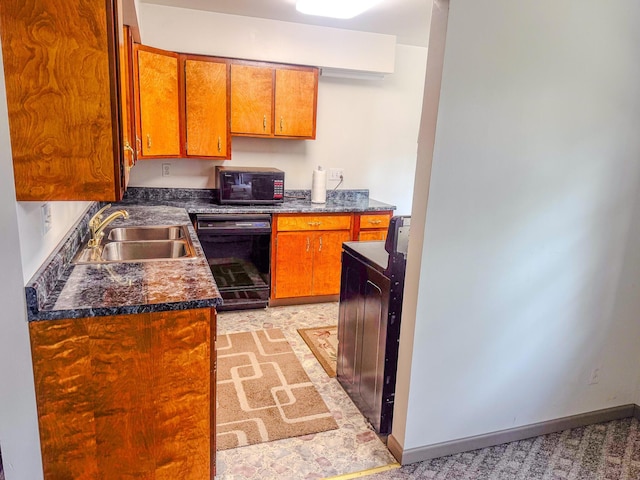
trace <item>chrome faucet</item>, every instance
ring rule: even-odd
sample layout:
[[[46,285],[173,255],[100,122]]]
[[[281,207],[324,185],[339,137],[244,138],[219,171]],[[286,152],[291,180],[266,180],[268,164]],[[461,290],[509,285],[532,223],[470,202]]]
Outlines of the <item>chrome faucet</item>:
[[[103,213],[112,205],[108,204],[97,212],[89,221],[89,227],[91,235],[91,238],[88,243],[88,247],[93,248],[99,247],[103,236],[104,236],[104,230],[111,222],[120,217],[126,219],[130,216],[126,210],[119,210],[112,213],[103,220]]]

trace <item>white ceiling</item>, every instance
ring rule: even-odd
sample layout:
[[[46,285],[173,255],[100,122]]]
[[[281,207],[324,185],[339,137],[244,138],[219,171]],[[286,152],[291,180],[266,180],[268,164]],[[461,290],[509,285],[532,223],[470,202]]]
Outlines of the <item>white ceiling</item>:
[[[149,3],[229,14],[247,16],[291,22],[393,35],[397,36],[397,43],[406,45],[427,46],[430,16],[431,0],[384,0],[370,10],[352,19],[342,20],[304,15],[297,12],[295,8],[296,0],[140,0],[144,3]]]

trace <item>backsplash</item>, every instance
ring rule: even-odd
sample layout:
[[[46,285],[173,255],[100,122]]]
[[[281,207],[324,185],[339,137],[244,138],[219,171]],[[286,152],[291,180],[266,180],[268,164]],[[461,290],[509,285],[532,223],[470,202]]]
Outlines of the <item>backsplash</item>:
[[[167,201],[178,200],[209,200],[213,203],[218,197],[217,189],[172,188],[146,187],[129,187],[125,195],[124,200],[163,200]],[[327,190],[327,200],[342,201],[351,201],[366,200],[369,196],[369,189],[355,189],[353,190]],[[311,200],[311,190],[285,190],[284,197],[307,200]]]
[[[89,206],[85,212],[76,223],[69,231],[35,273],[25,287],[27,309],[30,317],[39,311],[39,305],[44,305],[48,297],[55,287],[57,283],[61,278],[66,268],[80,247],[89,230],[88,223],[90,219],[99,209],[102,204],[95,202]]]

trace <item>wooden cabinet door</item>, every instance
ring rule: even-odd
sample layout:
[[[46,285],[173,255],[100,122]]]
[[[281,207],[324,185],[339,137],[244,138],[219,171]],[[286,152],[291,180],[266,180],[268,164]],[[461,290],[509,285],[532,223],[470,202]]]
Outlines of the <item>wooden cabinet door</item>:
[[[132,65],[131,61],[132,49],[132,40],[130,30],[128,26],[121,25],[120,32],[119,45],[120,57],[119,61],[120,73],[120,91],[121,123],[120,127],[122,134],[122,147],[124,159],[124,188],[128,185],[130,169],[135,165],[136,158],[134,149],[135,139],[133,106],[132,99],[133,101]]]
[[[120,131],[119,133],[117,14],[120,4],[119,0],[88,2],[77,0],[1,0],[0,5],[0,27],[16,196],[17,201],[79,200],[113,201],[122,198]]]
[[[179,157],[181,152],[180,143],[180,112],[178,73],[178,54],[141,46],[137,46],[139,113],[140,126],[139,130],[142,145],[141,156],[149,158],[164,157]]]
[[[327,231],[317,233],[314,242],[313,275],[312,295],[329,295],[338,294],[340,290],[341,259],[342,243],[350,240],[350,231]]]
[[[186,156],[195,157],[230,158],[227,85],[229,68],[228,63],[220,61],[199,60],[187,58],[184,62],[185,76],[185,86]]]
[[[274,298],[282,298],[307,296],[312,294],[313,245],[312,247],[314,233],[309,232],[283,232],[277,234],[277,240],[275,258],[275,278],[273,284],[275,291]]]
[[[262,67],[238,64],[231,64],[231,132],[237,134],[260,135],[271,136],[273,129],[272,117],[273,113],[272,107],[273,99],[273,69],[268,67]]]
[[[284,136],[310,138],[315,138],[315,131],[317,84],[317,70],[276,69],[275,96],[275,126],[274,135],[279,136]]]

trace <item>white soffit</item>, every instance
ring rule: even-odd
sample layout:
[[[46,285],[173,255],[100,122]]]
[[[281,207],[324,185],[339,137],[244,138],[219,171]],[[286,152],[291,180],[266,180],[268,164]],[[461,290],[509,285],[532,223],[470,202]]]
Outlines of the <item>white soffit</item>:
[[[210,12],[142,3],[140,17],[143,44],[167,50],[188,53],[315,66],[344,71],[356,71],[388,74],[394,72],[396,37],[392,35],[355,31]]]

